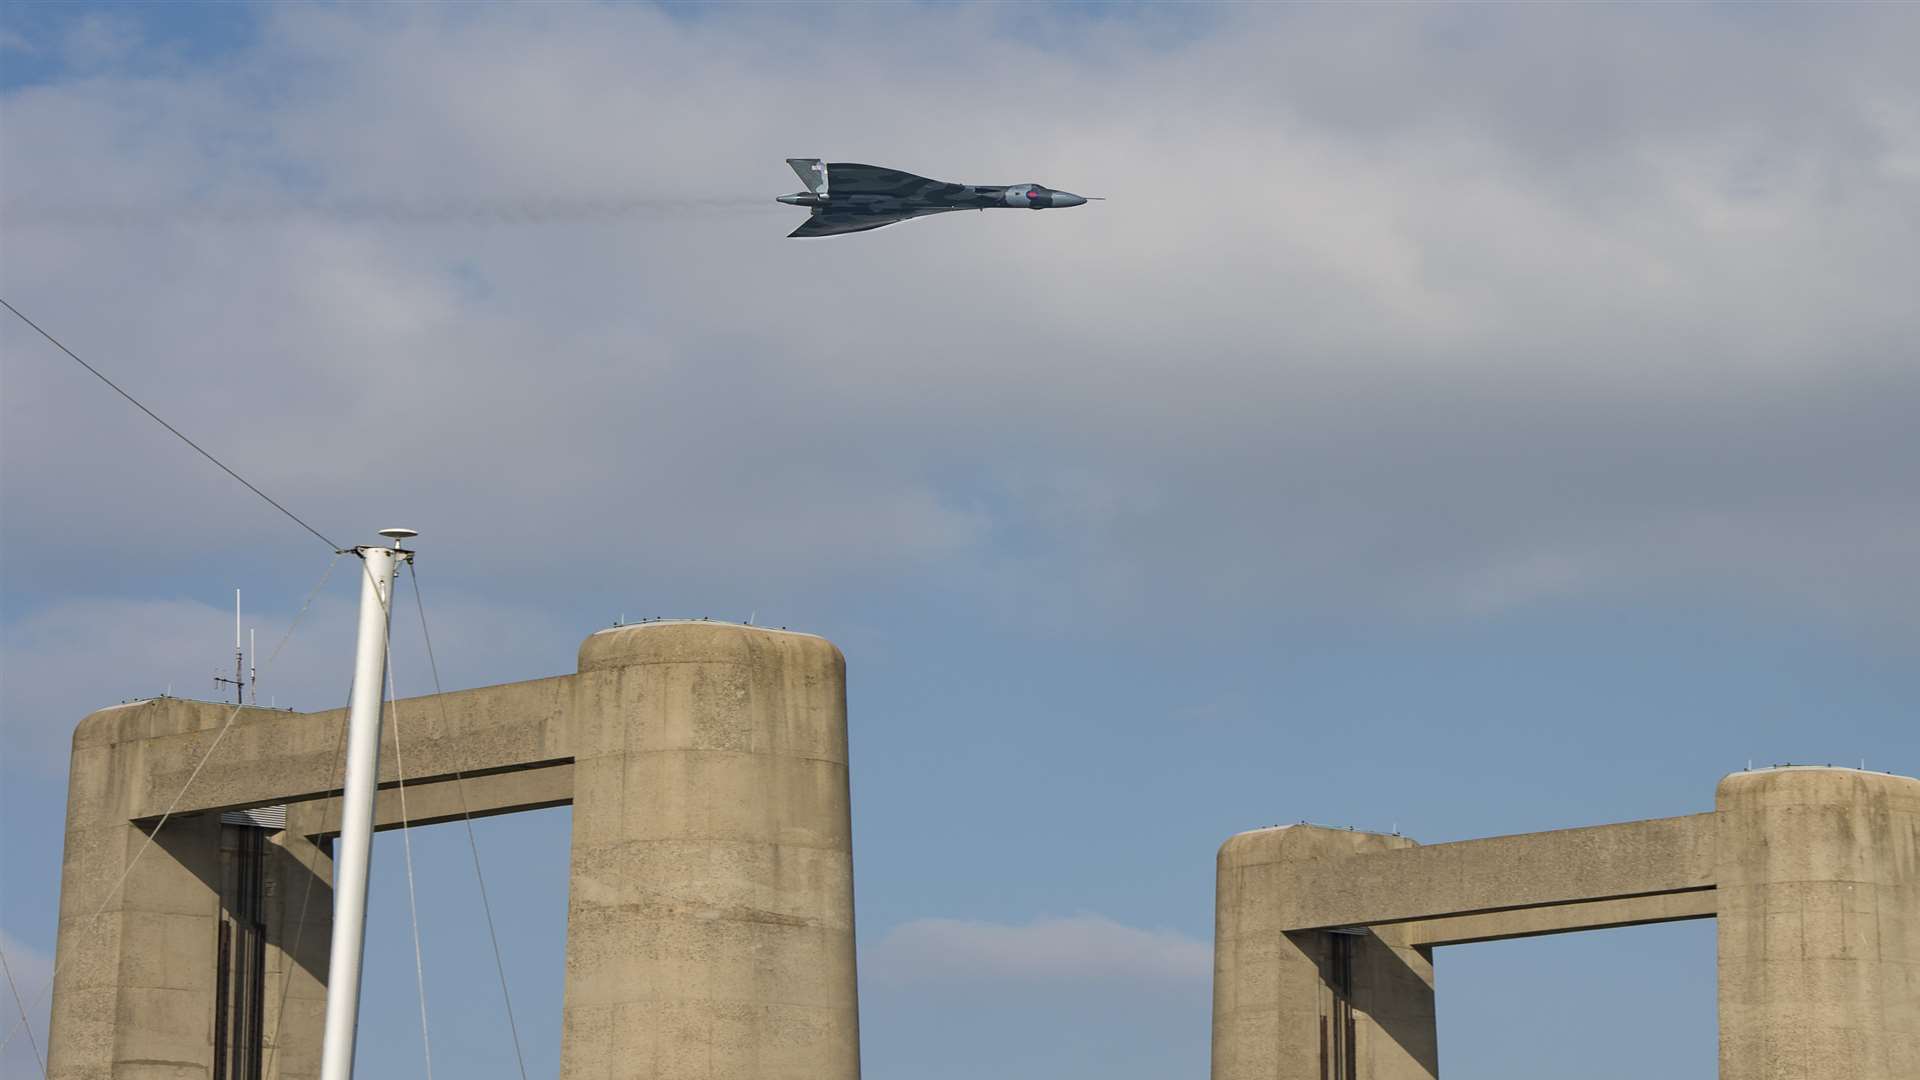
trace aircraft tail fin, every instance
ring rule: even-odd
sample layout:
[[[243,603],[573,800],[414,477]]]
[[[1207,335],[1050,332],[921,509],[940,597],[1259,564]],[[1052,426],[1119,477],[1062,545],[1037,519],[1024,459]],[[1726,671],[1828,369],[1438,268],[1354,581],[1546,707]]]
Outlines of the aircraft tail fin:
[[[789,158],[787,162],[810,192],[818,196],[828,196],[828,174],[826,165],[821,159]]]

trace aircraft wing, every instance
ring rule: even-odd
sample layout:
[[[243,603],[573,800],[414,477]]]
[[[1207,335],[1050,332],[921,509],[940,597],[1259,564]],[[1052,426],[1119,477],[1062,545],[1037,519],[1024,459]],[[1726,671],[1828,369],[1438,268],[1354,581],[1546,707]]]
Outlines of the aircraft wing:
[[[902,171],[856,163],[828,163],[826,173],[833,195],[869,194],[882,195],[895,195],[912,192],[930,186],[940,186],[940,182]]]
[[[875,229],[912,219],[967,208],[942,206],[938,207],[918,207],[875,213],[820,212],[815,214],[787,236],[791,237],[811,237],[837,235]]]

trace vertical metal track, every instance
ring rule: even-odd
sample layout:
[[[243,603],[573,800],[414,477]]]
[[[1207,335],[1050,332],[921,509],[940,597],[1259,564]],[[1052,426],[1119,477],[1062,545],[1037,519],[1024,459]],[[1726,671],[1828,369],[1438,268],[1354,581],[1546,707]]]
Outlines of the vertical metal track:
[[[215,989],[212,1080],[228,1080],[227,1062],[228,1056],[228,988],[231,977],[231,949],[230,945],[231,927],[223,918],[217,925],[217,953]]]
[[[1322,1015],[1320,1019],[1320,1026],[1319,1030],[1320,1040],[1319,1072],[1320,1080],[1330,1080],[1329,1073],[1330,1061],[1329,1056],[1328,1017]]]
[[[1339,931],[1327,935],[1328,947],[1323,975],[1328,991],[1328,1015],[1321,1016],[1321,1080],[1359,1080],[1357,1044],[1357,1019],[1352,1005],[1354,936]]]
[[[211,1080],[262,1080],[266,968],[265,867],[267,830],[249,825],[222,825],[223,909],[218,931],[218,952],[215,985],[214,1059]]]

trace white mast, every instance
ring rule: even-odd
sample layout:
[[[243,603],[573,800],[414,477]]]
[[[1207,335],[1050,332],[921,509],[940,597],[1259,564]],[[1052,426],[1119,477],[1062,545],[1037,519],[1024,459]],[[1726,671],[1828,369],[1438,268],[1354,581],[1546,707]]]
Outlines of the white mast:
[[[418,534],[411,529],[380,529],[380,535],[393,539],[393,547],[361,546],[353,550],[365,562],[354,673],[348,722],[346,771],[334,878],[335,902],[320,1080],[351,1080],[360,993],[373,810],[377,783],[381,717],[394,577],[398,563],[412,559],[412,552],[400,548],[400,541]]]
[[[231,680],[215,675],[214,680],[215,684],[230,684],[234,686],[236,706],[246,703],[246,692],[250,677],[246,671],[242,644],[241,589],[235,589],[235,674]]]

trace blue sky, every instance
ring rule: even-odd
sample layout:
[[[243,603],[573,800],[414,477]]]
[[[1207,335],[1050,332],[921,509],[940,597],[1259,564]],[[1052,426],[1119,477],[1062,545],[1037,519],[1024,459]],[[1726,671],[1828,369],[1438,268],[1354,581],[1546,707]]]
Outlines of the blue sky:
[[[1753,762],[1830,762],[1920,773],[1920,577],[1920,362],[1911,293],[1920,223],[1919,24],[1902,8],[1443,7],[11,5],[0,16],[0,293],[335,539],[412,524],[443,674],[461,687],[570,671],[580,639],[624,614],[742,617],[824,633],[848,654],[865,1075],[1129,1080],[1206,1074],[1214,849],[1234,831],[1295,819],[1401,831],[1424,842],[1706,811],[1717,777]],[[278,639],[329,555],[13,321],[0,327],[0,943],[31,991],[52,963],[67,733],[91,709],[162,690],[211,697],[238,585],[264,641]],[[1442,950],[1441,1048],[1449,1073],[1493,1079],[1711,1075],[1714,1064],[1711,922]],[[787,155],[881,162],[955,180],[1043,183],[1112,199],[1068,213],[956,215],[828,242],[789,242]],[[479,823],[531,1065],[557,1061],[566,811]],[[436,1065],[472,1077],[510,1076],[462,832],[441,826],[415,836],[423,889],[452,913],[425,928]],[[363,1076],[421,1074],[397,837],[381,838]],[[332,708],[344,696],[354,590],[334,580],[261,687],[282,706]],[[403,694],[430,690],[423,655],[402,618],[395,676]],[[0,1060],[6,1078],[33,1074],[18,1042]]]

